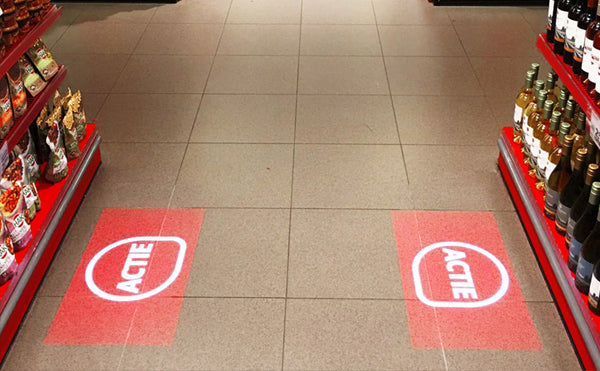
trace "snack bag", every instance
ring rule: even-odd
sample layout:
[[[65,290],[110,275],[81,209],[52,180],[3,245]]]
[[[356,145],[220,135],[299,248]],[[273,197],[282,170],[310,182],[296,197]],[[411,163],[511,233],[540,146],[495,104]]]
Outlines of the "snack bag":
[[[4,222],[2,222],[2,231],[0,243],[0,285],[6,284],[15,274],[17,270],[18,265],[15,259],[14,254],[14,250],[12,242],[10,236],[5,236],[5,231]]]
[[[21,156],[19,156],[5,169],[0,180],[0,187],[3,191],[11,187],[13,183],[17,182],[23,184],[28,184],[29,182],[27,178],[25,172],[25,168]]]
[[[37,137],[37,150],[38,162],[39,164],[43,163],[47,161],[49,156],[49,149],[45,141],[47,135],[48,129],[47,123],[48,115],[48,109],[45,105],[41,111],[36,120],[36,126],[35,128],[37,132],[36,139]]]
[[[40,175],[40,170],[36,154],[35,145],[31,135],[29,131],[27,131],[15,147],[14,151],[16,155],[23,155],[22,159],[25,165],[26,173],[30,183],[35,183],[39,179]]]
[[[54,108],[59,107],[61,107],[63,111],[63,115],[67,111],[68,107],[68,103],[72,97],[72,93],[70,88],[67,88],[67,93],[64,94],[66,95],[61,95],[58,89],[55,93],[53,100],[53,104]]]
[[[35,187],[35,183],[31,183],[23,186],[23,195],[25,203],[26,212],[25,213],[27,223],[31,225],[31,222],[35,217],[38,210],[40,209],[41,205],[37,192],[37,188]]]
[[[55,183],[60,181],[66,177],[68,172],[68,167],[67,158],[65,154],[65,148],[64,148],[62,135],[58,122],[54,121],[50,127],[47,135],[46,142],[50,149],[50,156],[45,171],[45,179],[52,183]]]
[[[43,80],[47,81],[59,71],[59,67],[52,56],[49,52],[48,49],[41,39],[36,40],[32,47],[28,49],[26,53],[42,76]]]
[[[27,108],[27,102],[25,89],[22,77],[22,73],[19,67],[18,63],[17,63],[11,67],[8,72],[7,75],[13,110],[15,119],[16,119],[23,115]]]
[[[13,243],[14,251],[19,251],[25,248],[31,241],[33,237],[30,227],[27,221],[30,217],[24,201],[22,185],[18,182],[11,185],[8,189],[4,191],[0,197],[0,210],[5,219],[8,234]]]
[[[42,91],[46,85],[46,82],[40,77],[26,57],[22,56],[19,60],[19,66],[22,74],[24,85],[30,95],[34,97]]]
[[[3,139],[7,136],[14,124],[14,120],[10,97],[7,79],[3,77],[0,80],[0,139]]]
[[[64,137],[64,142],[67,158],[68,160],[77,159],[80,155],[79,142],[77,139],[77,134],[75,126],[74,128],[73,110],[69,109],[63,120],[62,130]]]
[[[69,108],[73,111],[74,124],[76,129],[77,135],[77,140],[81,141],[85,138],[86,134],[86,121],[85,112],[82,105],[82,100],[81,91],[77,91],[71,98],[68,103]]]

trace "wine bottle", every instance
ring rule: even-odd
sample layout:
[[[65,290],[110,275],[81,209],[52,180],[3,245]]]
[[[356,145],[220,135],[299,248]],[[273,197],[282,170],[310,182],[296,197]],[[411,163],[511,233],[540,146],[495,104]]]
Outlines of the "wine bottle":
[[[582,191],[585,179],[585,161],[587,157],[587,148],[581,148],[577,151],[577,155],[575,161],[575,167],[572,169],[572,173],[569,177],[564,171],[563,176],[568,177],[568,180],[560,192],[558,205],[556,214],[555,223],[556,230],[562,235],[565,235],[571,208],[578,196]]]
[[[535,125],[532,141],[532,146],[530,149],[530,157],[531,159],[530,164],[536,168],[536,170],[532,175],[538,175],[537,168],[538,160],[541,155],[541,143],[549,129],[550,123],[550,119],[553,111],[554,103],[548,99],[544,103],[542,116],[536,123],[532,122],[533,125]]]
[[[573,130],[574,124],[575,123],[574,118],[578,105],[577,104],[573,99],[568,99],[564,114],[562,118],[562,122],[564,122],[569,123],[571,129],[569,130]]]
[[[585,4],[584,0],[577,0],[568,12],[567,25],[565,36],[563,60],[567,65],[573,65],[573,60],[575,48],[575,37],[577,30],[577,25],[579,18],[583,12],[585,8]]]
[[[597,91],[600,87],[600,84],[598,84],[598,70],[600,66],[600,31],[594,37],[592,46],[591,61],[591,66],[588,72],[588,85],[589,87],[588,92],[594,101],[597,96]]]
[[[580,80],[586,89],[588,91],[590,86],[588,79],[588,74],[592,67],[592,61],[593,41],[595,36],[600,30],[600,5],[599,3],[596,9],[596,14],[595,18],[588,26],[586,30],[586,37],[584,43],[584,56],[582,62],[582,71],[580,76]]]
[[[532,63],[531,64],[529,70],[534,72],[533,80],[534,82],[538,80],[538,76],[540,67],[540,64],[535,62],[534,62]]]
[[[559,55],[563,55],[566,35],[566,31],[568,19],[568,14],[571,8],[576,3],[572,0],[559,0],[557,7],[556,23],[555,30],[553,49],[554,53]]]
[[[571,165],[573,167],[576,155],[578,149],[584,147],[584,149],[587,145],[585,137],[586,133],[586,116],[584,112],[580,112],[575,121],[575,127],[570,131],[573,136],[573,144],[571,160]]]
[[[553,44],[554,40],[555,27],[558,1],[553,0],[549,0],[549,5],[547,18],[546,33],[546,41],[551,44]]]
[[[582,72],[582,65],[584,53],[584,45],[586,37],[586,33],[587,29],[590,24],[594,19],[597,6],[598,0],[587,0],[587,6],[585,10],[580,17],[577,24],[577,29],[575,39],[575,49],[573,65],[573,71],[575,75],[579,76]]]
[[[575,284],[578,290],[584,294],[588,294],[594,265],[600,258],[600,212],[596,218],[596,222],[593,228],[585,240],[581,247],[576,271]]]
[[[533,99],[533,81],[534,71],[529,70],[526,74],[526,79],[525,84],[517,96],[515,102],[514,118],[513,135],[513,141],[516,143],[522,143],[522,134],[521,134],[524,110],[527,106]]]
[[[545,86],[545,90],[547,91],[547,95],[546,100],[550,100],[551,101],[555,104],[557,103],[558,99],[554,91],[555,91],[555,86],[556,78],[554,74],[550,72],[547,75]]]
[[[523,129],[525,133],[525,139],[524,146],[526,157],[530,166],[535,166],[535,164],[531,164],[530,159],[531,152],[531,148],[533,144],[533,132],[535,127],[538,123],[543,113],[543,106],[546,100],[547,93],[545,90],[541,90],[537,97],[537,101],[530,107],[532,107],[531,111],[527,117],[527,119],[523,121]]]
[[[600,315],[600,264],[597,262],[594,267],[593,272],[591,279],[589,292],[588,295],[588,307],[592,313],[596,315]]]
[[[570,242],[569,251],[568,266],[571,271],[576,272],[582,245],[594,227],[599,210],[600,198],[600,182],[593,182],[591,188],[586,204],[585,208],[582,214],[578,219],[575,224]]]
[[[561,123],[559,129],[559,135],[558,146],[554,147],[553,148],[548,157],[548,161],[545,172],[546,176],[546,183],[547,183],[551,175],[561,159],[564,146],[565,138],[569,135],[570,127],[569,123]]]
[[[590,163],[587,168],[584,185],[582,190],[572,207],[569,215],[569,219],[567,225],[567,230],[565,240],[566,246],[570,247],[571,242],[575,226],[577,222],[583,214],[589,200],[592,184],[597,179],[598,173],[598,164]],[[593,221],[595,213],[591,216]],[[574,260],[575,265],[578,260]]]
[[[544,208],[544,214],[552,220],[555,220],[558,205],[560,196],[560,193],[568,181],[572,173],[572,170],[570,164],[570,158],[573,138],[569,134],[563,138],[562,149],[560,160],[559,162],[550,175],[545,185],[545,190],[546,194]],[[561,130],[563,124],[561,124]]]
[[[554,108],[554,111],[558,112],[562,115],[564,114],[567,102],[570,94],[569,93],[567,89],[563,87],[560,92],[558,101]]]
[[[537,162],[536,174],[538,179],[542,181],[541,185],[535,184],[539,189],[543,188],[543,183],[546,178],[546,173],[550,154],[554,148],[558,147],[559,141],[558,132],[559,130],[561,115],[559,111],[553,111],[548,132],[545,134],[540,146],[541,150]]]

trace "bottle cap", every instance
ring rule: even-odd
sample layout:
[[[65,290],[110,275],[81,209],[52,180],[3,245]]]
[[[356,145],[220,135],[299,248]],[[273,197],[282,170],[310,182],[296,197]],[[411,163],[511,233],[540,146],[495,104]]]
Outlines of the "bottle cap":
[[[577,117],[576,126],[579,130],[584,131],[585,131],[586,121],[586,116],[584,112],[580,112],[578,116]]]
[[[592,183],[591,191],[590,192],[592,196],[592,194],[596,197],[600,196],[600,182],[598,181],[596,181]]]
[[[575,160],[576,167],[578,167],[577,164],[581,165],[585,160],[588,152],[587,148],[583,147],[582,147],[577,150]],[[567,139],[565,136],[565,140]],[[573,138],[572,135],[571,138]]]
[[[543,110],[544,108],[545,112],[547,110],[552,111],[554,104],[554,102],[550,100],[546,100],[544,104]]]
[[[554,132],[555,132],[559,129],[561,116],[561,113],[557,111],[554,111],[552,114],[550,122],[550,130]]]
[[[596,176],[598,169],[599,168],[597,164],[593,163],[591,164],[589,164],[587,170],[586,175],[592,178],[593,178]]]
[[[571,126],[570,125],[570,124],[566,122],[562,122],[560,125],[560,132],[566,135],[566,136],[570,136],[568,135],[567,135],[570,131]],[[572,142],[572,138],[571,136],[571,140]]]

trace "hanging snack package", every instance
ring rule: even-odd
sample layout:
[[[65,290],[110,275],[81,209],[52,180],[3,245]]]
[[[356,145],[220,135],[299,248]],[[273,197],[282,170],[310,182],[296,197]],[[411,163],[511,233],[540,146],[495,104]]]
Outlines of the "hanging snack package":
[[[4,191],[0,197],[0,209],[5,220],[8,233],[13,243],[14,251],[19,251],[27,247],[33,238],[31,230],[27,221],[29,212],[26,208],[23,195],[23,188],[20,182],[15,182],[8,189]]]
[[[38,164],[41,164],[47,161],[49,156],[49,149],[45,141],[47,135],[48,129],[47,121],[48,117],[48,110],[46,106],[44,106],[41,111],[36,120],[36,125],[35,129],[37,133],[36,137],[37,141],[37,154]]]
[[[64,138],[64,142],[67,158],[68,160],[72,160],[80,157],[79,141],[77,139],[77,132],[75,126],[74,127],[73,110],[69,109],[63,119],[62,130]]]
[[[6,77],[1,77],[0,82],[0,139],[3,139],[7,136],[14,124],[14,120],[10,97],[8,83]]]
[[[27,58],[23,56],[19,60],[19,66],[21,71],[24,84],[25,87],[32,97],[36,96],[43,90],[46,85],[46,83],[40,76],[32,65]]]
[[[74,125],[76,129],[77,135],[77,140],[81,141],[85,138],[86,134],[86,119],[85,112],[82,105],[82,98],[81,91],[76,91],[78,92],[74,93],[68,103],[69,108],[73,111]]]
[[[17,144],[14,149],[15,155],[23,155],[23,160],[25,164],[25,169],[30,183],[35,183],[39,179],[40,175],[40,170],[36,154],[35,145],[31,135],[28,130]]]
[[[2,224],[0,239],[0,285],[6,284],[15,274],[17,270],[18,265],[15,258],[14,253],[14,249],[11,238],[6,235],[6,231],[4,225],[4,221]]]
[[[50,156],[45,171],[45,179],[52,183],[57,183],[66,177],[68,172],[68,164],[65,152],[61,130],[57,121],[54,121],[50,127],[47,135],[46,142],[50,149]]]
[[[24,198],[26,211],[25,210],[26,222],[31,225],[31,221],[35,218],[36,214],[39,209],[38,205],[40,205],[39,198],[37,193],[37,189],[34,190],[36,184],[33,183],[28,185],[24,185],[22,193]]]
[[[2,176],[0,180],[0,188],[3,190],[9,189],[13,183],[17,182],[23,184],[28,184],[29,180],[26,174],[21,156],[19,156],[3,171]]]
[[[7,75],[13,110],[15,119],[19,118],[23,115],[27,108],[27,102],[25,88],[23,82],[21,69],[19,67],[18,63],[17,63],[11,67],[8,72]]]
[[[49,52],[48,49],[41,39],[36,40],[33,45],[33,46],[27,50],[26,54],[31,60],[41,75],[44,80],[47,81],[59,71],[59,67],[52,56]]]

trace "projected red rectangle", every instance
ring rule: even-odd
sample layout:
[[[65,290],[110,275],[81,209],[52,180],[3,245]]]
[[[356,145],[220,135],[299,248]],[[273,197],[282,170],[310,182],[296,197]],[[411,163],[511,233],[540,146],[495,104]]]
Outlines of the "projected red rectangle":
[[[205,211],[201,209],[105,209],[102,214],[48,332],[44,342],[48,344],[81,345],[170,345],[174,339],[185,289]]]
[[[488,212],[439,212],[417,211],[393,211],[392,216],[409,324],[412,347],[427,349],[488,349],[511,350],[541,350],[541,344],[510,263],[494,215]]]

